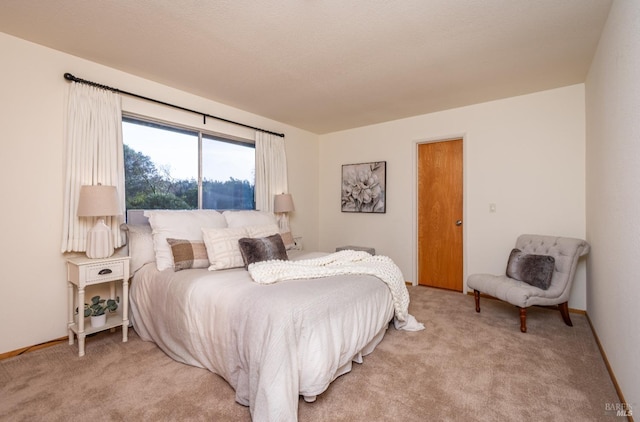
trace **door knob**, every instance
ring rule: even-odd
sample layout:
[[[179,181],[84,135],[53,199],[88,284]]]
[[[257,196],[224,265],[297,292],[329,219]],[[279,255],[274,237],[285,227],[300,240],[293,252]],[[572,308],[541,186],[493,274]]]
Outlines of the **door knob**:
[[[455,226],[461,226],[462,224],[462,220],[457,220],[455,224],[457,225]]]

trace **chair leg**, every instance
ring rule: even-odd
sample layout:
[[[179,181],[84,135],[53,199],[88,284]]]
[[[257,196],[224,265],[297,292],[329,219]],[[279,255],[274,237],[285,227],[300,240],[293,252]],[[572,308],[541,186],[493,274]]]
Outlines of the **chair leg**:
[[[526,325],[526,308],[520,308],[520,320],[521,324],[520,328],[521,332],[526,333],[527,330]]]
[[[558,305],[558,308],[566,325],[571,326],[573,326],[572,322],[570,318],[568,307],[568,302],[565,302]]]
[[[480,312],[480,293],[478,290],[474,290],[475,306],[475,308],[476,312]]]

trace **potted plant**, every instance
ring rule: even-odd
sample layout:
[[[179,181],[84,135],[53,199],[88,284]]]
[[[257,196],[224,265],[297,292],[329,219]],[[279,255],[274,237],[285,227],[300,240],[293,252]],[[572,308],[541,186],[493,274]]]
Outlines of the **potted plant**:
[[[84,304],[84,317],[88,317],[91,316],[91,327],[98,328],[106,324],[106,312],[114,312],[118,307],[119,298],[106,300],[99,297],[101,296],[95,296],[91,298],[91,304]]]

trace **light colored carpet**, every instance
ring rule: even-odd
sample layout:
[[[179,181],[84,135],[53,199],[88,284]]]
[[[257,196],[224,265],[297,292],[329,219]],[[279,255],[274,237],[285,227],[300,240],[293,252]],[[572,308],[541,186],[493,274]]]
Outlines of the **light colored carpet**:
[[[299,402],[299,421],[540,421],[595,421],[620,419],[607,414],[605,405],[619,401],[585,316],[571,313],[574,327],[566,327],[557,311],[535,308],[528,311],[528,334],[520,333],[518,311],[513,306],[494,300],[482,299],[482,313],[475,313],[472,296],[418,286],[409,288],[411,299],[410,312],[426,325],[426,331],[404,332],[390,328],[381,344],[361,365],[355,364],[351,373],[339,377],[315,403]],[[129,343],[121,343],[121,332],[100,334],[87,339],[85,357],[78,358],[76,345],[61,344],[0,361],[0,419],[14,421],[110,420],[115,421],[250,421],[249,410],[234,402],[234,391],[223,379],[205,370],[178,363],[169,358],[152,343],[141,341],[134,331],[130,329]]]

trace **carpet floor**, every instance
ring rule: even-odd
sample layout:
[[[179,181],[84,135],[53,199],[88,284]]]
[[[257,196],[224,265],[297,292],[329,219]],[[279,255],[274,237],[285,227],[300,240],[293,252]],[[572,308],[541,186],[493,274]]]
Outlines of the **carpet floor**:
[[[619,400],[585,315],[571,314],[574,327],[564,325],[559,312],[533,307],[528,312],[526,335],[519,331],[519,312],[512,306],[496,300],[482,299],[482,313],[475,313],[472,296],[417,286],[409,288],[411,298],[410,313],[427,326],[424,331],[412,332],[397,331],[391,327],[378,347],[349,373],[340,377],[313,403],[299,402],[299,421],[607,421],[620,420],[607,411],[607,405]],[[78,358],[76,345],[60,344],[0,361],[0,421],[53,421],[82,420],[103,421],[251,421],[248,408],[235,403],[233,390],[222,378],[205,370],[175,362],[152,343],[143,341],[130,329],[129,342],[121,343],[121,332],[106,332],[87,338],[86,356]]]

